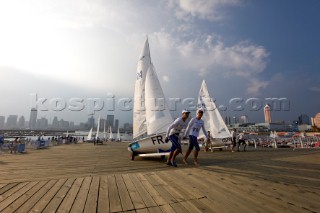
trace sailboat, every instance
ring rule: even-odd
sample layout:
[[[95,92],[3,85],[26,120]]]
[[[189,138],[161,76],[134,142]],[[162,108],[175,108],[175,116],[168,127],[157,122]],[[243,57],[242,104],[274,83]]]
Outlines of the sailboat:
[[[103,139],[105,141],[107,141],[106,128],[106,121],[104,122],[104,126]]]
[[[203,118],[205,125],[206,131],[210,131],[212,139],[214,140],[211,141],[213,149],[218,149],[222,150],[223,149],[225,145],[224,141],[232,137],[219,111],[210,95],[205,81],[203,80],[199,93],[198,100],[198,108],[202,109],[204,113],[203,114]],[[200,138],[204,137],[203,133],[201,133],[199,138]]]
[[[96,134],[95,139],[96,143],[98,144],[100,144],[98,143],[103,144],[103,139],[102,141],[99,137],[100,123],[100,117],[99,115],[98,121]]]
[[[133,136],[134,142],[129,144],[128,149],[131,153],[131,158],[133,161],[135,156],[161,156],[168,155],[171,147],[171,142],[165,142],[165,136],[167,128],[173,120],[168,108],[165,102],[165,98],[159,81],[154,67],[151,61],[148,39],[146,39],[138,62],[137,70],[137,74],[135,86],[133,124]]]
[[[119,133],[119,129],[118,127],[117,138],[116,140],[119,142],[121,142],[120,131]]]
[[[93,129],[92,127],[89,132],[87,137],[86,142],[92,142],[93,141],[92,137],[92,133]]]
[[[111,126],[109,128],[109,140],[111,141],[115,140],[114,139]]]

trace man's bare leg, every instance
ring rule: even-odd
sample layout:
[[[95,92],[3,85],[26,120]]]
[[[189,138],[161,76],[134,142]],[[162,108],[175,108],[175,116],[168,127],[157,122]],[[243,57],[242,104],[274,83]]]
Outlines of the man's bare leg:
[[[198,159],[197,160],[198,156],[199,151],[198,150],[194,150],[194,164],[197,166],[199,166]]]

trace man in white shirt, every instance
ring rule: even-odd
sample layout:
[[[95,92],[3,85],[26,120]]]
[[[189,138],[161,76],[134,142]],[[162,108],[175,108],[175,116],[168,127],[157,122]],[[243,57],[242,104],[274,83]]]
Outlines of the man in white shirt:
[[[231,151],[234,152],[234,149],[236,146],[237,132],[235,128],[233,128],[232,132],[231,130],[232,142]]]
[[[180,153],[182,153],[181,150],[181,145],[179,142],[179,134],[183,128],[184,129],[187,125],[187,120],[189,116],[190,112],[187,110],[183,110],[182,113],[182,117],[177,118],[172,124],[168,127],[165,141],[168,142],[169,140],[172,142],[172,146],[170,152],[170,154],[167,161],[167,165],[171,165],[175,167],[177,167],[177,165],[175,161],[176,156]]]
[[[211,140],[210,139],[207,134],[207,132],[204,126],[204,121],[201,119],[203,115],[203,112],[200,108],[197,112],[197,113],[196,117],[191,119],[185,132],[184,137],[185,138],[188,133],[189,135],[189,147],[185,156],[183,160],[184,163],[187,164],[187,159],[194,147],[195,147],[194,154],[194,164],[197,166],[199,166],[198,159],[197,159],[199,151],[200,151],[199,142],[198,144],[197,138],[199,135],[200,129],[202,129],[205,136],[206,136],[207,140]]]
[[[237,151],[240,152],[240,146],[241,144],[245,146],[244,147],[243,151],[246,151],[246,137],[244,132],[241,132],[238,137],[239,137],[238,140],[239,138],[238,143],[238,147]]]

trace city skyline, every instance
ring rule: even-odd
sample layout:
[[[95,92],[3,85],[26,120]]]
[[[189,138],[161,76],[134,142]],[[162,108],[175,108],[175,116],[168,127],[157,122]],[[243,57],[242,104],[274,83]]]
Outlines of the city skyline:
[[[20,0],[0,1],[0,25],[2,32],[0,39],[0,68],[3,78],[1,85],[0,99],[4,100],[0,107],[0,114],[8,116],[18,114],[29,118],[31,94],[38,94],[39,98],[45,98],[49,100],[56,98],[67,100],[78,98],[86,100],[90,98],[106,98],[113,93],[117,99],[132,98],[138,58],[144,39],[148,35],[152,61],[156,68],[166,98],[196,98],[203,78],[207,83],[209,92],[216,100],[217,105],[229,106],[229,101],[234,98],[250,99],[285,98],[290,101],[290,110],[273,112],[272,119],[276,121],[281,120],[288,122],[295,120],[299,114],[307,114],[313,118],[320,110],[320,101],[317,97],[320,93],[319,78],[320,45],[318,41],[320,30],[317,26],[320,16],[316,8],[320,7],[320,1],[310,0],[307,4],[301,0],[292,2],[269,0],[256,1],[250,0],[195,0],[175,1],[170,0],[158,1],[153,0],[146,2],[141,0],[131,1],[83,1],[73,4],[63,1],[37,0],[30,3]],[[88,119],[87,113],[49,110],[45,112],[38,112],[39,117],[58,117],[79,122]],[[241,112],[229,110],[221,112],[222,116],[229,116],[247,114],[252,122],[263,122],[262,111],[245,110]],[[117,108],[113,113],[123,122],[132,122],[132,111],[124,112]],[[177,117],[182,110],[172,111],[173,117]],[[107,114],[109,110],[105,109],[100,113]]]

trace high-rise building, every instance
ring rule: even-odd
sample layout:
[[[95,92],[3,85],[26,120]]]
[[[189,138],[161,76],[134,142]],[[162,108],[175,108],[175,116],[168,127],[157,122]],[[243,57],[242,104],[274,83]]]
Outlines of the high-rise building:
[[[5,126],[5,116],[0,116],[0,129],[3,129]]]
[[[124,128],[123,126],[124,130],[125,131],[131,131],[131,127],[130,123],[124,123]]]
[[[104,128],[104,127],[106,120],[101,118],[100,119],[100,126],[99,130],[103,130]],[[107,130],[107,124],[106,126],[106,132]]]
[[[36,124],[36,128],[40,130],[46,130],[48,127],[48,119],[43,117],[39,119],[38,118]]]
[[[24,116],[21,116],[19,119],[18,123],[18,127],[21,129],[23,129],[25,126],[25,120]]]
[[[238,121],[238,117],[237,116],[233,116],[233,124],[238,124],[239,122]]]
[[[225,124],[228,125],[229,125],[228,118],[228,116],[225,116]]]
[[[115,119],[114,127],[114,131],[117,131],[119,127],[119,120],[117,119]]]
[[[298,118],[299,123],[300,125],[304,124],[311,125],[311,120],[310,116],[303,114],[301,114]]]
[[[264,111],[265,123],[271,123],[272,122],[271,115],[271,111],[270,113],[271,109],[270,107],[268,104],[264,107]]]
[[[314,118],[313,121],[314,121],[314,125],[318,128],[320,129],[320,113],[317,113]]]
[[[52,129],[54,130],[58,130],[59,128],[59,122],[57,116],[55,116],[52,122]]]
[[[109,128],[110,126],[113,130],[114,124],[114,115],[107,115],[106,126],[107,124],[108,130]]]
[[[60,119],[59,124],[59,129],[66,131],[69,130],[69,122],[67,121],[62,120],[64,119]]]
[[[249,123],[248,116],[247,115],[243,115],[241,116],[240,117],[240,123],[243,124]]]
[[[88,127],[89,129],[94,128],[95,124],[95,120],[93,116],[92,115],[89,119],[88,117]]]
[[[29,126],[30,129],[35,129],[37,121],[37,110],[36,108],[32,108],[30,113]]]
[[[13,129],[17,128],[17,122],[18,116],[16,115],[9,115],[9,117],[7,119],[6,127],[9,129]]]

